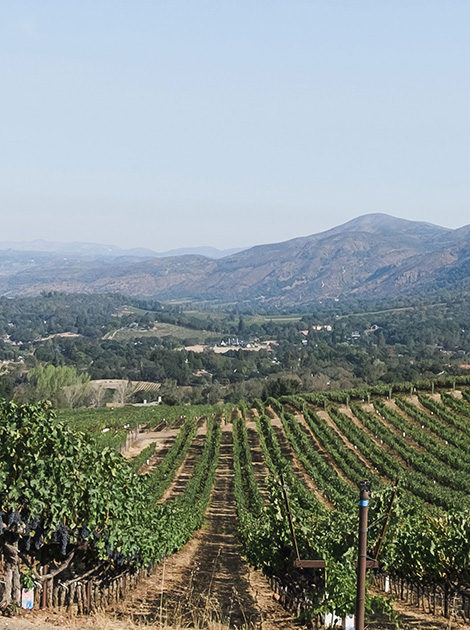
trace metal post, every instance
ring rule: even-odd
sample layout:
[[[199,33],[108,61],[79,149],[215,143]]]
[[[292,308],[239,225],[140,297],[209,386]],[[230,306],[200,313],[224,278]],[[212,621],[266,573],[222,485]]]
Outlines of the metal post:
[[[359,510],[359,536],[358,555],[357,578],[356,612],[355,619],[355,630],[364,630],[365,602],[366,569],[367,557],[367,542],[368,520],[368,508],[370,487],[370,483],[366,481],[359,482],[360,491]]]

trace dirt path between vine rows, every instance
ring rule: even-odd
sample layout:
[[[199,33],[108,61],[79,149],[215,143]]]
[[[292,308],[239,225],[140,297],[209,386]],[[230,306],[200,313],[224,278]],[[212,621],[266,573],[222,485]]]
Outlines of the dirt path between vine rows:
[[[55,630],[59,627],[65,630],[137,630],[144,628],[151,628],[155,630],[182,630],[181,626],[167,626],[164,620],[161,625],[159,620],[152,624],[137,625],[129,619],[119,619],[116,615],[99,613],[89,617],[71,618],[63,614],[45,611],[25,613],[25,616],[10,618],[0,617],[0,630]],[[400,622],[400,629],[405,630],[457,630],[470,630],[470,625],[457,621],[453,619],[451,623],[443,618],[435,617],[417,609],[411,605],[404,602],[393,602],[393,606]],[[389,621],[385,618],[379,618],[366,623],[367,630],[396,630],[396,623]],[[263,630],[279,628],[281,630],[297,630],[307,627],[293,621],[285,625],[277,624],[268,620],[262,623]],[[226,625],[217,623],[209,625],[209,630],[233,630]],[[192,626],[191,630],[199,630],[200,626]],[[184,630],[189,630],[186,626]]]
[[[185,457],[181,465],[175,475],[172,481],[166,489],[162,496],[160,502],[164,502],[171,498],[178,496],[183,492],[187,484],[191,478],[195,463],[197,459],[201,454],[203,450],[206,431],[206,426],[204,426],[199,428],[197,434],[189,447]]]
[[[137,624],[160,623],[188,627],[212,627],[215,622],[231,628],[258,628],[263,630],[288,629],[293,628],[293,619],[274,598],[267,581],[261,574],[250,569],[241,554],[241,548],[236,537],[237,527],[235,500],[233,493],[233,454],[231,425],[225,425],[223,429],[219,463],[216,479],[204,525],[184,548],[160,564],[153,575],[145,580],[131,593],[127,599],[116,606],[113,611],[121,621],[129,620]]]
[[[180,430],[179,428],[165,428],[160,431],[143,431],[137,435],[136,439],[128,449],[123,454],[126,459],[132,459],[138,455],[154,441],[156,445],[155,455],[159,456],[164,454],[174,441]]]

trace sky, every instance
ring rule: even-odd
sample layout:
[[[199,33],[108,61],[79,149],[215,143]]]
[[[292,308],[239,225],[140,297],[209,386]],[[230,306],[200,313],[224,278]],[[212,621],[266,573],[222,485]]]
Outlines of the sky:
[[[0,240],[48,240],[110,243],[122,247],[146,247],[157,250],[208,245],[223,248],[251,246],[316,233],[365,213],[380,212],[455,228],[470,223],[470,36],[470,2],[463,0],[0,0]]]

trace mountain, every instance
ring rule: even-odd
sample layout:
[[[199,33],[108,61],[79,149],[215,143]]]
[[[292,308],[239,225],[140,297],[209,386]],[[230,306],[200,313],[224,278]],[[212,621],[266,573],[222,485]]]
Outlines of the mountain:
[[[238,253],[247,248],[235,248],[222,250],[212,247],[196,247],[194,248],[182,248],[159,253],[156,255],[159,257],[170,257],[186,255],[198,255],[213,259],[218,259]]]
[[[210,258],[217,259],[234,254],[244,249],[242,248],[236,248],[221,250],[214,247],[201,247],[177,249],[163,252],[157,252],[153,250],[144,248],[122,249],[113,245],[78,242],[57,242],[38,239],[33,241],[6,241],[0,242],[0,251],[16,251],[46,253],[57,254],[67,254],[91,257],[110,257],[127,256],[143,258],[166,257],[185,255],[201,255]]]
[[[282,305],[294,305],[319,299],[355,296],[391,297],[433,289],[470,286],[470,226],[452,230],[428,223],[403,220],[383,214],[369,214],[324,232],[279,243],[257,246],[217,259],[194,253],[162,257],[133,255],[127,250],[114,251],[113,255],[75,255],[56,252],[36,252],[0,251],[0,293],[7,295],[35,294],[43,290],[57,290],[71,292],[120,292],[124,294],[153,297],[164,300],[178,299],[230,301],[263,300]]]

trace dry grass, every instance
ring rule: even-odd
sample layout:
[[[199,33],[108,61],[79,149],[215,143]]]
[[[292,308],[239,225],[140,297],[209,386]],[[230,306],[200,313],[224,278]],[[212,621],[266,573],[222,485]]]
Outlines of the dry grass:
[[[98,612],[90,616],[72,617],[64,613],[44,611],[39,611],[35,613],[28,613],[20,617],[10,618],[0,617],[0,630],[56,630],[60,627],[66,630],[141,630],[145,628],[157,630],[199,630],[203,627],[207,630],[228,630],[228,626],[216,621],[205,621],[203,625],[196,619],[194,624],[188,626],[187,622],[179,622],[175,615],[174,622],[171,626],[164,618],[160,621],[152,623],[140,622],[126,618],[120,618],[115,615]]]

